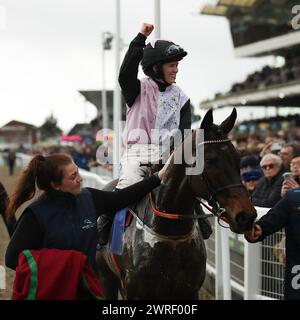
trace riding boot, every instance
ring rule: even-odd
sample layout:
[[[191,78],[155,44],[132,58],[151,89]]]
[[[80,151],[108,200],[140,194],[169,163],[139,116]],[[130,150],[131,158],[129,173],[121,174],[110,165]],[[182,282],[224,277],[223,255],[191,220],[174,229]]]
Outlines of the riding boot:
[[[97,249],[99,250],[107,244],[109,239],[110,232],[113,220],[113,216],[114,215],[106,213],[108,214],[103,214],[99,217],[97,222],[98,234],[98,242]]]
[[[209,238],[213,231],[210,223],[208,219],[209,218],[204,218],[206,219],[198,219],[198,223],[203,236],[204,241],[205,240]]]
[[[213,231],[210,223],[208,219],[209,218],[199,218],[198,220],[198,224],[202,234],[204,240],[208,239],[212,233]],[[203,215],[206,213],[204,213],[200,204],[201,203],[197,203],[195,207],[195,213],[198,215]]]

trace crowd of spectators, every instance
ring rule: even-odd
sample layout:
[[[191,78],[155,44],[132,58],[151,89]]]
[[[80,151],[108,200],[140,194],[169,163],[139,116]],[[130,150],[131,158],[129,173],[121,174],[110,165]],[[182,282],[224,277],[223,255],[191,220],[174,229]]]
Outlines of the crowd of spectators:
[[[264,89],[270,86],[278,84],[287,83],[291,81],[300,80],[300,57],[296,56],[292,57],[285,57],[285,64],[281,67],[271,67],[267,65],[260,70],[249,74],[243,82],[235,83],[231,86],[231,88],[227,94],[237,93],[243,91],[249,90]],[[216,98],[222,96],[222,93],[217,93],[215,96]]]
[[[34,146],[31,148],[27,148],[21,145],[17,148],[13,149],[5,149],[0,152],[0,156],[2,156],[3,162],[7,165],[10,176],[13,174],[13,170],[19,155],[22,154],[33,156],[37,154],[41,154],[45,156],[55,153],[66,153],[72,156],[75,163],[79,168],[87,171],[91,171],[93,167],[94,168],[101,166],[102,168],[111,172],[112,170],[112,164],[108,163],[107,164],[99,163],[96,158],[96,155],[99,144],[95,143],[78,142],[68,145],[64,145],[60,144],[43,147],[38,147]]]
[[[232,85],[230,92],[231,93],[239,92],[244,90],[263,89],[270,86],[278,84],[286,83],[292,81],[300,79],[300,57],[294,57],[287,59],[285,65],[281,67],[273,67],[267,66],[263,67],[261,71],[256,71],[252,74],[248,75],[245,81],[240,83],[236,83]]]
[[[232,139],[241,156],[240,166],[241,178],[247,189],[252,202],[254,206],[259,207],[274,208],[280,200],[284,198],[288,190],[295,189],[300,187],[300,137],[298,128],[291,126],[285,129],[276,130],[261,128],[258,125],[255,132],[240,132],[236,131]],[[261,262],[261,284],[262,292],[267,292],[271,286],[279,288],[281,283],[278,277],[285,263],[285,233],[283,230],[281,238],[279,232],[275,237],[270,236],[262,240]]]
[[[283,182],[283,173],[288,172],[295,172],[293,165],[295,159],[300,156],[300,136],[298,130],[291,128],[284,130],[259,130],[259,128],[254,132],[235,132],[232,138],[235,145],[240,154],[241,158],[240,166],[241,172],[241,176],[245,183],[249,183],[249,181],[255,181],[255,189],[251,189],[252,198],[254,205],[264,207],[272,207],[277,201],[281,199],[281,190]],[[274,194],[275,190],[277,195],[272,201],[271,193]],[[262,192],[262,188],[269,189],[269,192]],[[262,202],[257,199],[256,194],[258,194],[260,199],[264,198]],[[297,186],[300,186],[300,182],[296,180]],[[294,181],[296,175],[294,173]]]

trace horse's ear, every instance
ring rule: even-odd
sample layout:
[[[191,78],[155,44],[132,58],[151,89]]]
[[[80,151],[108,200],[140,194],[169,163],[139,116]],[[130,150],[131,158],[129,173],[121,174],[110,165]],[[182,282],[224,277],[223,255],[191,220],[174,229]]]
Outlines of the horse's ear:
[[[227,134],[231,131],[234,126],[237,117],[237,113],[236,108],[233,108],[233,110],[230,116],[221,123],[220,126],[221,130],[226,134]]]
[[[201,123],[200,129],[203,129],[209,127],[213,124],[213,110],[211,109],[209,109],[205,115]]]

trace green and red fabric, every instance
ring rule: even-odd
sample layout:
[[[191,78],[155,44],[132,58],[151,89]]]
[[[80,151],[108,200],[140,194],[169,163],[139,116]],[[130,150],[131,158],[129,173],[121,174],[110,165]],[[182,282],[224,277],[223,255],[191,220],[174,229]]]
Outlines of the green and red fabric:
[[[87,257],[81,252],[74,250],[44,249],[40,250],[26,250],[19,254],[18,266],[16,269],[16,276],[14,281],[12,299],[17,300],[72,300],[92,298],[97,299],[104,299],[104,295],[100,281],[92,268],[88,262]]]

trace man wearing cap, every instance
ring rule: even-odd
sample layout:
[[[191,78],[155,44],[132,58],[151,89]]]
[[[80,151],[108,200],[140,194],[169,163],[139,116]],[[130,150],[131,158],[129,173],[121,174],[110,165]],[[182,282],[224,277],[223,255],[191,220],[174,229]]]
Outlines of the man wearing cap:
[[[283,166],[281,158],[277,155],[271,153],[267,153],[260,161],[260,165],[263,171],[264,176],[259,180],[255,189],[252,194],[252,202],[255,206],[271,208],[281,199],[281,188],[283,180],[282,174],[286,171]]]
[[[251,195],[254,190],[256,186],[257,182],[262,176],[262,174],[260,170],[255,169],[251,169],[242,173],[242,178],[245,184],[246,188],[249,192]]]
[[[240,164],[241,174],[246,171],[250,170],[251,169],[258,169],[259,165],[259,161],[258,157],[257,157],[253,155],[247,155],[249,156],[245,156],[241,159]]]

